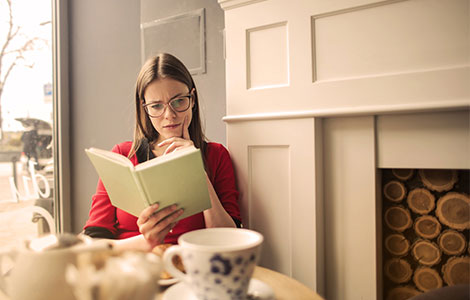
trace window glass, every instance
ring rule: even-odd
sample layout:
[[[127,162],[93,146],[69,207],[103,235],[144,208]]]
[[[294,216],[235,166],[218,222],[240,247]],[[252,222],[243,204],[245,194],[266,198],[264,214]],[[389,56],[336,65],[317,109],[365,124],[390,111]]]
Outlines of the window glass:
[[[20,0],[0,1],[0,144],[0,251],[18,246],[25,240],[54,231],[53,211],[54,163],[52,144],[53,120],[52,54],[51,0],[24,1]]]

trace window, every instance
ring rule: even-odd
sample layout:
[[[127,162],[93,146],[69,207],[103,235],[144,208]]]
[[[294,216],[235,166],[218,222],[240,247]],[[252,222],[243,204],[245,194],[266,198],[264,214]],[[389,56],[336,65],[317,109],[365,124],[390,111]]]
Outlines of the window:
[[[55,214],[57,198],[55,175],[56,163],[55,152],[54,123],[56,119],[54,107],[53,44],[52,0],[23,1],[19,0],[0,1],[0,51],[4,48],[5,52],[0,52],[1,65],[0,74],[0,220],[0,250],[20,245],[24,240],[55,231],[56,227]]]

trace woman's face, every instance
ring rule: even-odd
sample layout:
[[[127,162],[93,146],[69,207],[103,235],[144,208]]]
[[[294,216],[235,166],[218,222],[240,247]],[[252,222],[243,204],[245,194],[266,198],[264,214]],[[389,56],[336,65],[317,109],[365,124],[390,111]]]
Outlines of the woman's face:
[[[159,134],[157,143],[172,137],[182,137],[183,131],[183,124],[187,129],[192,119],[192,108],[194,103],[191,97],[190,102],[190,106],[185,112],[177,112],[170,108],[169,103],[173,100],[180,98],[182,96],[187,96],[190,92],[187,86],[183,83],[170,78],[163,78],[151,82],[147,87],[144,94],[145,104],[152,103],[163,105],[164,109],[163,114],[157,117],[150,117],[153,126]]]

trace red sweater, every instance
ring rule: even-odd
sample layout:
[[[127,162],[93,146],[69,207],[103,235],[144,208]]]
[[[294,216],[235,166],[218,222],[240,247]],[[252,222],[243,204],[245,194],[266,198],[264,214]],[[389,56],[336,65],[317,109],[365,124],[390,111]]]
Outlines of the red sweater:
[[[207,166],[210,172],[209,178],[223,206],[230,216],[235,219],[241,221],[240,212],[238,202],[238,192],[236,188],[234,172],[229,153],[223,145],[216,143],[208,143],[206,156]],[[100,227],[108,230],[118,239],[122,239],[141,234],[136,223],[138,218],[118,208],[114,207],[111,203],[105,188],[100,178],[95,195],[92,198],[92,206],[89,214],[89,218],[84,228],[93,227]],[[182,234],[189,231],[197,229],[205,228],[205,220],[202,212],[180,220],[169,234],[165,237],[165,243],[177,243],[177,238]],[[123,155],[127,157],[131,149],[132,142],[124,142],[113,147],[112,151]],[[129,158],[133,164],[137,166],[138,162],[136,155]]]

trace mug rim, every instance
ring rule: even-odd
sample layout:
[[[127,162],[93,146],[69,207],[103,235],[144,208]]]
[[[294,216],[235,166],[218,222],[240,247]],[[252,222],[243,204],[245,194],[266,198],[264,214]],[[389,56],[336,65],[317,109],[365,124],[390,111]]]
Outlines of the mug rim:
[[[190,248],[194,250],[205,251],[235,251],[251,249],[258,246],[263,242],[264,238],[262,234],[256,231],[248,229],[242,228],[235,228],[224,227],[220,228],[207,228],[194,230],[183,234],[178,238],[178,244],[185,247]],[[199,234],[202,232],[235,232],[233,231],[243,232],[254,237],[253,241],[248,242],[243,244],[235,245],[208,245],[196,244],[187,240],[187,239]]]

